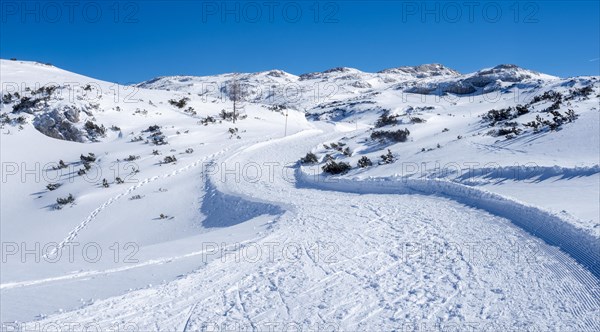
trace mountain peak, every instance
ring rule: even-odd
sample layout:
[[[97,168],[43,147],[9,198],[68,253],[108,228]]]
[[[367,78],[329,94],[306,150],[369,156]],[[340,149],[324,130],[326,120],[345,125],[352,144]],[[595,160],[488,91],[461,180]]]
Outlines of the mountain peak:
[[[475,76],[491,76],[495,77],[500,80],[507,82],[514,82],[521,81],[525,79],[530,79],[534,78],[541,79],[556,79],[557,77],[550,75],[545,74],[532,70],[524,68],[514,64],[500,64],[492,68],[488,68],[480,70],[473,74]]]
[[[321,72],[316,72],[306,73],[299,76],[300,80],[317,79],[321,79],[333,77],[337,77],[338,75],[359,74],[363,72],[355,68],[345,67],[334,67]]]
[[[335,67],[330,69],[329,69],[322,72],[323,73],[345,73],[349,72],[353,70],[352,68],[344,67]]]
[[[461,74],[457,71],[438,63],[433,63],[431,64],[423,64],[416,66],[404,66],[392,68],[385,69],[378,72],[384,74],[400,74],[409,75],[413,76],[417,78],[422,78],[434,76],[457,76]]]

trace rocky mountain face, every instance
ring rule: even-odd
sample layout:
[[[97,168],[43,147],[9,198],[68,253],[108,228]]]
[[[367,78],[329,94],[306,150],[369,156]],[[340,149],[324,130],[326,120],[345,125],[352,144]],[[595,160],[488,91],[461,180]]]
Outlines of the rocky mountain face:
[[[446,76],[460,76],[460,73],[455,70],[446,67],[440,64],[425,64],[417,66],[405,66],[387,69],[377,72],[383,74],[398,74],[410,76],[420,79],[421,78],[433,77]]]
[[[483,69],[474,73],[463,75],[455,75],[451,77],[437,78],[430,77],[417,81],[406,82],[406,84],[400,84],[397,88],[408,93],[427,94],[436,94],[441,95],[446,93],[461,95],[488,93],[504,89],[519,84],[521,88],[540,86],[545,82],[556,80],[556,77],[521,68],[515,65],[504,64],[488,69]]]

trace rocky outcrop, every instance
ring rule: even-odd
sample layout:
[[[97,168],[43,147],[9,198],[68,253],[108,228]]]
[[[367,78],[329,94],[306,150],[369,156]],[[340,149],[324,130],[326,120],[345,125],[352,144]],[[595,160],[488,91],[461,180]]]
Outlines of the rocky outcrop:
[[[507,64],[503,64],[492,68],[481,70],[472,74],[442,79],[435,79],[425,80],[409,86],[399,86],[398,89],[402,89],[406,92],[421,94],[438,94],[442,95],[448,93],[460,95],[479,93],[486,93],[501,90],[506,86],[517,83],[521,83],[529,85],[535,85],[545,80],[549,80],[556,79],[556,77],[521,68],[515,65]]]
[[[405,66],[387,69],[377,72],[383,74],[392,74],[409,75],[415,78],[439,77],[444,76],[458,76],[461,74],[457,71],[446,67],[440,64],[425,64],[417,66]]]
[[[79,111],[74,107],[68,106],[62,109],[56,109],[36,116],[33,122],[34,127],[39,131],[45,135],[53,138],[78,142],[83,142],[85,136],[83,132],[75,126],[75,123],[79,121]]]

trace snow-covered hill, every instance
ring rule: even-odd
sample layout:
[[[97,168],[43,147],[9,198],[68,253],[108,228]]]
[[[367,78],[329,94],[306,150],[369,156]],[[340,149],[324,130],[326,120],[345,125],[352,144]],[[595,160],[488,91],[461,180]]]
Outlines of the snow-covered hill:
[[[458,72],[438,64],[410,67],[401,67],[383,70],[377,73],[368,73],[352,68],[342,67],[334,68],[321,72],[308,73],[297,76],[278,70],[255,73],[244,73],[199,77],[182,76],[168,77],[161,77],[137,84],[137,87],[152,89],[180,91],[220,99],[229,97],[226,87],[234,80],[241,82],[245,87],[245,100],[255,102],[283,105],[300,110],[310,109],[324,102],[346,99],[387,89],[394,84],[401,82],[413,82],[420,79],[430,77],[450,77],[459,76]]]
[[[283,326],[331,330],[399,330],[407,327],[481,329],[494,324],[502,329],[598,330],[600,306],[600,109],[599,77],[560,78],[505,64],[464,75],[438,64],[392,68],[374,74],[347,67],[296,76],[279,70],[200,77],[187,76],[161,77],[132,86],[122,86],[89,78],[39,63],[1,60],[1,216],[2,267],[0,275],[1,319],[6,326],[47,326],[69,322],[141,330],[197,330],[235,326],[245,330],[281,330]],[[241,85],[235,124],[232,117],[233,82]]]

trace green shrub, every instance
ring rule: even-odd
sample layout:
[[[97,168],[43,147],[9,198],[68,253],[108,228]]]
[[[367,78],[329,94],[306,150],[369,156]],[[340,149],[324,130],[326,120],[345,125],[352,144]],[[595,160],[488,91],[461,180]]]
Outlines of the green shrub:
[[[386,109],[376,122],[375,125],[376,128],[379,128],[390,125],[394,125],[398,123],[398,119],[397,121],[398,116],[396,115],[390,115],[390,111]]]
[[[388,140],[396,142],[406,142],[410,133],[408,129],[403,129],[405,130],[399,129],[401,130],[393,131],[374,131],[372,132],[370,138],[376,140]]]
[[[351,168],[350,164],[349,164],[345,162],[337,162],[333,160],[329,160],[322,168],[325,173],[333,174],[334,175],[339,174],[343,174],[349,171]]]
[[[391,150],[388,149],[388,151],[386,154],[382,155],[381,156],[381,160],[382,158],[381,164],[390,164],[394,162],[395,160],[395,158],[391,151]]]
[[[185,107],[190,99],[186,97],[183,98],[179,100],[176,100],[172,99],[168,101],[171,105],[181,109]]]
[[[307,153],[305,157],[301,158],[300,161],[303,164],[314,164],[319,162],[318,158],[314,153],[310,152],[308,153]]]
[[[372,166],[372,162],[368,157],[364,156],[362,156],[358,161],[358,167],[362,168],[366,168],[367,167]]]
[[[57,189],[62,185],[59,183],[50,183],[45,187],[50,191],[52,191]]]
[[[85,157],[82,153],[80,156],[80,160],[85,163],[86,162],[94,162],[96,161],[96,157],[94,153],[90,153],[86,156]]]
[[[64,205],[72,203],[76,200],[74,198],[71,193],[65,198],[57,198],[57,204],[62,205]]]

